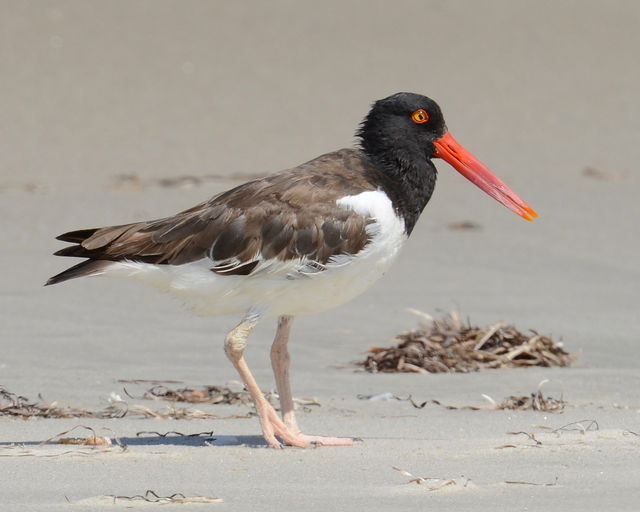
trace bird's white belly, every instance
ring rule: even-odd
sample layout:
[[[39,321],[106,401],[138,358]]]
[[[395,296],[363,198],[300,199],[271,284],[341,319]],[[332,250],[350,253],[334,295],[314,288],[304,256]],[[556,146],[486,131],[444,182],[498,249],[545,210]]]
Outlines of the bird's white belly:
[[[371,242],[356,255],[342,255],[326,264],[324,270],[310,273],[301,271],[309,262],[299,260],[287,262],[272,260],[262,261],[251,274],[246,276],[234,275],[220,275],[211,271],[212,261],[207,258],[184,265],[158,265],[135,262],[123,262],[114,264],[104,273],[133,278],[179,297],[196,313],[204,316],[243,313],[251,309],[260,314],[271,316],[309,314],[333,308],[355,297],[365,291],[385,273],[397,256],[406,238],[403,221],[396,215],[388,197],[382,191],[369,191],[340,199],[337,204],[342,207],[352,209],[375,220],[367,227]]]
[[[395,259],[401,247],[401,243],[390,247],[385,244],[375,248],[365,255],[353,256],[350,261],[339,266],[329,266],[326,270],[307,276],[271,283],[261,280],[254,285],[247,280],[247,284],[256,303],[264,305],[268,314],[275,315],[287,314],[296,315],[314,313],[334,308],[356,297],[365,291],[384,275]]]

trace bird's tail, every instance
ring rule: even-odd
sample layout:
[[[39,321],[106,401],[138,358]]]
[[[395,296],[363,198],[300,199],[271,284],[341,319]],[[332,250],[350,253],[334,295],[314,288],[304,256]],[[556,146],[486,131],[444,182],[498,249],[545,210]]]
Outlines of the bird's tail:
[[[96,259],[89,259],[71,267],[64,271],[50,278],[45,284],[45,286],[56,284],[71,279],[79,277],[96,275],[102,273],[104,269],[113,263],[112,261]],[[57,251],[54,255],[65,256],[73,256],[86,257],[90,255],[82,247],[82,243],[96,233],[99,228],[93,228],[64,233],[56,238],[61,241],[72,242],[78,244]]]
[[[105,260],[85,260],[48,279],[44,286],[56,284],[71,279],[80,277],[97,275],[103,273],[107,267],[113,265],[114,262]]]

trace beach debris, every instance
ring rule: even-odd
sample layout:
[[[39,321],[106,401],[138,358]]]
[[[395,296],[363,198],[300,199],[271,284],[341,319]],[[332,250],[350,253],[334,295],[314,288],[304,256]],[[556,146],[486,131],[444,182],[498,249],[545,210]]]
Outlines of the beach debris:
[[[558,478],[557,475],[554,482],[546,483],[538,483],[534,482],[522,481],[509,480],[504,482],[505,484],[518,485],[540,486],[557,486],[558,484]]]
[[[140,416],[148,418],[165,419],[208,419],[221,418],[216,414],[198,409],[183,407],[175,407],[171,406],[160,410],[156,410],[140,405],[132,405],[127,410],[127,415],[132,416]],[[243,416],[230,416],[226,418],[248,417],[245,415]]]
[[[541,448],[543,444],[542,441],[538,440],[535,434],[530,432],[522,431],[516,431],[512,432],[507,432],[508,435],[525,435],[533,444],[520,445],[510,444],[505,444],[498,446],[494,447],[494,449],[499,449],[514,448],[512,449],[521,448]]]
[[[61,438],[56,441],[56,444],[81,445],[96,446],[108,446],[112,444],[110,439],[106,437],[97,436],[88,436],[83,438],[81,437],[73,437]]]
[[[26,397],[11,392],[4,387],[0,387],[0,416],[13,416],[25,419],[33,417],[52,418],[110,418],[121,417],[127,413],[126,408],[124,411],[121,406],[111,405],[106,408],[99,411],[91,411],[83,408],[59,407],[56,402],[46,403],[40,394],[39,397],[39,402],[32,401]]]
[[[370,401],[383,400],[388,400],[407,401],[415,408],[422,409],[431,404],[439,406],[449,410],[529,410],[556,413],[563,412],[566,402],[562,398],[558,399],[548,396],[543,396],[541,389],[526,396],[519,396],[513,395],[506,398],[502,402],[497,402],[487,395],[482,393],[481,397],[486,398],[490,405],[486,406],[462,405],[455,405],[445,404],[438,400],[430,399],[418,402],[414,400],[412,396],[402,397],[390,393],[386,393],[375,395],[357,395],[357,399]]]
[[[203,496],[187,496],[182,493],[175,493],[165,496],[159,494],[153,490],[148,490],[142,495],[134,495],[130,496],[122,495],[105,495],[105,497],[112,498],[114,503],[118,501],[142,501],[152,503],[168,504],[173,503],[178,503],[182,504],[189,503],[200,503],[205,504],[222,503],[223,499],[215,497]]]
[[[114,392],[111,392],[108,398],[108,402],[111,403],[118,403],[125,402],[125,400],[118,394]]]
[[[397,471],[403,475],[410,478],[408,483],[415,483],[419,485],[430,482],[432,484],[426,486],[429,491],[436,491],[451,485],[457,485],[458,483],[455,479],[451,479],[438,477],[418,477],[403,469],[397,466],[391,466],[393,470]],[[469,482],[468,478],[463,486],[466,487]]]
[[[397,398],[393,393],[389,392],[384,392],[374,395],[368,395],[366,396],[362,395],[358,395],[358,399],[363,399],[371,401],[387,401],[392,400]]]
[[[558,399],[548,396],[544,396],[540,390],[527,396],[510,396],[506,398],[494,407],[499,410],[530,410],[556,413],[563,411],[566,404],[562,397]]]
[[[205,386],[199,389],[195,389],[187,387],[176,389],[172,389],[163,385],[155,385],[149,389],[140,397],[135,397],[129,394],[125,388],[125,393],[132,398],[148,400],[164,400],[174,402],[203,403],[236,405],[238,404],[247,405],[252,404],[250,394],[246,391],[233,391],[229,387],[219,386]]]
[[[141,190],[144,186],[141,179],[138,175],[131,173],[125,173],[116,175],[113,179],[113,183],[112,187],[116,190],[123,191],[137,191]]]
[[[252,406],[252,401],[249,393],[242,386],[239,390],[235,390],[228,386],[217,386],[209,385],[198,388],[185,387],[177,389],[173,389],[163,385],[155,385],[139,396],[133,396],[125,388],[124,391],[130,398],[144,400],[164,400],[172,402],[204,403],[213,404],[240,405]],[[320,402],[316,399],[303,397],[299,398],[294,397],[293,400],[296,405],[300,406],[308,412],[308,406],[321,406]],[[263,392],[267,400],[276,407],[279,399],[278,393],[274,391]]]
[[[521,332],[513,326],[500,322],[487,327],[476,327],[462,322],[458,313],[452,312],[438,320],[424,313],[411,310],[430,322],[421,322],[418,329],[402,332],[395,337],[399,342],[396,346],[387,348],[373,347],[368,349],[369,353],[364,361],[356,363],[371,372],[410,372],[417,373],[460,372],[465,373],[486,369],[538,366],[546,367],[567,366],[573,361],[573,356],[565,351],[562,344],[531,329],[529,335]]]
[[[507,432],[508,435],[523,435],[527,436],[530,440],[534,442],[535,446],[539,446],[543,443],[537,439],[534,433],[527,432],[523,431],[516,431],[514,432]]]
[[[626,176],[622,173],[618,172],[604,171],[600,169],[593,167],[587,167],[582,171],[583,176],[591,178],[602,181],[617,182],[623,180]]]
[[[561,427],[552,430],[552,433],[560,434],[561,432],[578,431],[584,434],[590,431],[599,431],[599,426],[598,422],[594,419],[579,420],[581,421],[572,422]]]
[[[112,180],[112,188],[119,191],[132,192],[136,192],[150,187],[173,188],[183,188],[185,189],[223,182],[234,182],[239,181],[243,182],[252,179],[263,177],[263,174],[255,173],[240,173],[218,174],[196,175],[180,175],[172,177],[144,179],[135,173],[125,173],[114,176]]]
[[[51,190],[51,186],[47,185],[43,183],[31,182],[24,182],[22,183],[0,183],[0,193],[11,191],[15,191],[22,192],[29,194],[48,194]]]
[[[26,446],[33,443],[18,443],[0,447],[0,457],[44,457],[81,456],[91,456],[101,454],[116,454],[126,452],[129,448],[116,436],[110,437],[102,436],[98,436],[93,428],[83,425],[77,425],[72,428],[63,432],[56,434],[32,447]],[[86,447],[86,449],[67,450],[63,451],[56,449],[56,445],[73,445]],[[78,429],[83,429],[89,432],[90,435],[78,437],[64,437]]]
[[[637,433],[626,430],[606,430],[603,432],[599,432],[600,429],[596,420],[587,419],[567,424],[557,428],[547,425],[533,425],[530,427],[543,432],[514,431],[506,432],[506,434],[515,436],[524,435],[533,443],[517,444],[504,444],[493,448],[496,449],[504,449],[508,448],[517,449],[524,449],[560,446],[565,446],[569,443],[575,445],[590,446],[594,439],[612,441],[630,441],[637,445],[636,439],[628,439],[629,436],[640,437]],[[581,437],[590,434],[590,441],[585,442]]]
[[[414,483],[419,485],[432,483],[432,485],[426,485],[428,491],[436,491],[448,486],[453,486],[457,485],[461,482],[451,478],[431,477],[422,477],[416,476],[409,472],[397,466],[391,466],[393,470],[397,471],[404,476],[408,477],[409,479],[407,483]],[[543,486],[557,486],[559,477],[556,475],[554,482],[545,482],[541,483],[518,480],[508,480],[504,481],[505,484],[516,485]],[[461,487],[474,486],[470,479],[462,477],[464,480]]]
[[[38,446],[43,446],[47,444],[85,445],[86,446],[110,446],[113,444],[111,439],[108,437],[98,436],[93,428],[85,425],[77,425],[66,431],[57,434],[46,440],[41,442]],[[78,429],[82,429],[90,431],[90,435],[82,437],[62,437]],[[121,445],[118,439],[114,438],[116,440],[116,444]]]
[[[118,383],[133,384],[151,384],[155,385],[162,384],[183,384],[185,381],[175,380],[169,380],[147,379],[118,379]]]
[[[293,397],[292,399],[296,408],[300,407],[302,411],[307,412],[311,411],[310,406],[316,406],[321,407],[322,405],[316,398],[312,397]],[[280,406],[279,401],[280,401],[278,391],[271,390],[264,393],[265,397],[274,407],[278,411]]]
[[[462,231],[475,230],[481,230],[481,225],[475,222],[467,220],[462,221],[454,222],[448,224],[447,227],[450,230],[458,230]]]
[[[123,401],[116,401],[101,409],[93,410],[84,408],[68,407],[59,407],[56,402],[48,403],[39,395],[39,402],[34,402],[27,398],[11,392],[0,386],[0,416],[12,416],[26,419],[34,417],[47,418],[112,418],[134,417],[168,419],[205,419],[220,418],[216,414],[192,408],[170,406],[160,410],[156,410],[140,405],[130,405]],[[228,418],[243,418],[248,417],[235,415]]]
[[[165,419],[206,419],[223,418],[220,415],[192,407],[178,407],[171,405],[161,409],[153,409],[140,404],[129,404],[113,391],[108,398],[109,405],[100,409],[92,409],[72,407],[59,407],[56,402],[47,403],[40,394],[37,402],[16,394],[0,386],[0,416],[12,416],[26,419],[34,417],[47,418],[112,418],[135,417]],[[181,402],[207,404],[252,405],[247,391],[234,391],[228,387],[218,386],[205,386],[200,389],[184,388],[172,389],[160,384],[156,384],[141,396],[133,396],[124,388],[124,394],[135,400],[162,400],[170,402]],[[294,398],[294,403],[299,406],[306,412],[310,411],[309,406],[321,406],[315,398]],[[265,393],[265,397],[271,402],[277,401],[278,394],[272,391]],[[255,413],[250,412],[246,414],[225,416],[225,419],[247,418]]]

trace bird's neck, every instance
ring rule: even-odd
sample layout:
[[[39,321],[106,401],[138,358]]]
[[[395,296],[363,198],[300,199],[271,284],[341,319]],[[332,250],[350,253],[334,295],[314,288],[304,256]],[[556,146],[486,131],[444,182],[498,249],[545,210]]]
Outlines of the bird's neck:
[[[420,215],[431,197],[435,187],[437,172],[434,164],[428,159],[420,155],[420,158],[407,157],[407,153],[396,151],[368,152],[365,148],[365,153],[372,164],[381,172],[381,187],[390,198],[397,212],[404,220],[407,236],[411,233]]]

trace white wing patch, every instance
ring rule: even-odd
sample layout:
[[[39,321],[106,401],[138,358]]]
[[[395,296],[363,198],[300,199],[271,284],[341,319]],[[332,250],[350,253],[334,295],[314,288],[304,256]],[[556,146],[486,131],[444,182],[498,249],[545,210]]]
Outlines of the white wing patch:
[[[393,208],[392,202],[386,194],[379,190],[374,191],[367,191],[356,195],[344,197],[337,201],[338,205],[345,208],[350,209],[361,215],[373,218],[376,221],[368,226],[368,231],[371,230],[376,232],[370,232],[374,237],[378,235],[389,236],[400,239],[406,239],[406,235],[403,220],[397,216]]]

